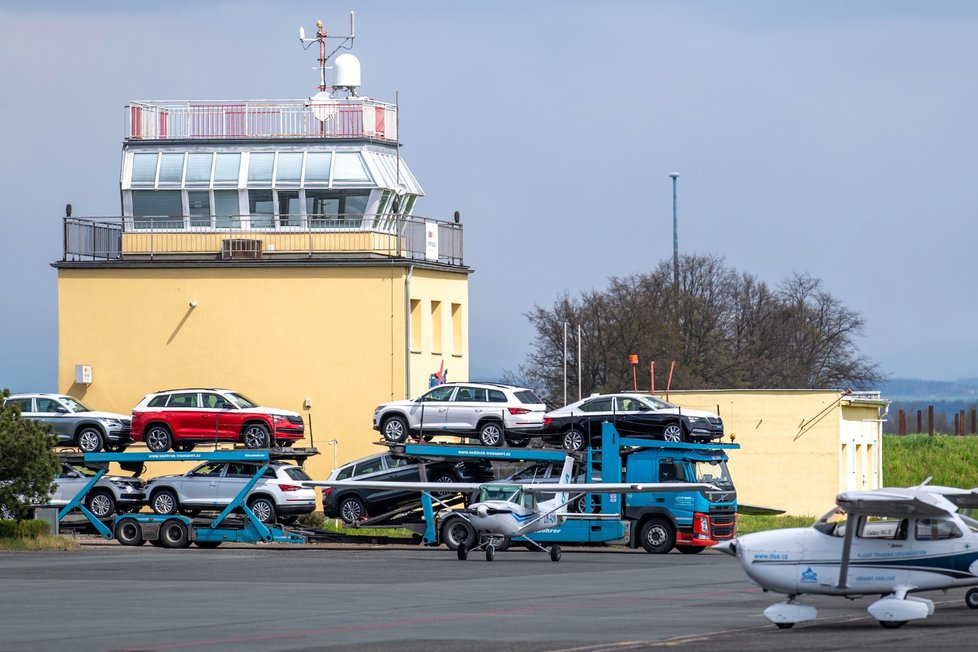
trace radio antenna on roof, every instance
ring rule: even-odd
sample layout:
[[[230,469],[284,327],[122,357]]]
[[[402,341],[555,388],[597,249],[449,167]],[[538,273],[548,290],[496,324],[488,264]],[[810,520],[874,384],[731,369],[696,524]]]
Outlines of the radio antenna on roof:
[[[319,92],[325,92],[329,87],[326,83],[326,64],[339,50],[344,49],[348,50],[352,49],[355,33],[355,13],[350,11],[350,32],[348,36],[328,36],[321,20],[316,23],[317,30],[315,38],[306,38],[304,27],[299,27],[299,39],[303,49],[308,49],[314,43],[318,42],[320,53],[319,59],[320,79]],[[341,40],[334,50],[326,55],[326,42],[328,38]]]

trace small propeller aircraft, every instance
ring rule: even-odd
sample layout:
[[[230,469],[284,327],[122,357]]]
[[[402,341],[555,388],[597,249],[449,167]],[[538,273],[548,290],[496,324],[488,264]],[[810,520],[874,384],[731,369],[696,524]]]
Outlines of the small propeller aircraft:
[[[456,513],[468,520],[478,535],[478,544],[470,549],[464,544],[457,546],[458,560],[465,560],[470,552],[484,550],[487,562],[494,559],[497,542],[523,536],[527,543],[541,551],[548,552],[547,548],[529,538],[528,534],[563,524],[568,514],[568,506],[586,493],[624,493],[686,491],[691,489],[718,490],[713,485],[701,483],[572,483],[573,456],[567,456],[558,483],[471,483],[364,481],[348,480],[301,482],[305,486],[357,487],[380,489],[415,489],[426,494],[435,502],[447,507],[439,498],[448,492],[467,493],[479,492],[479,499]],[[549,549],[551,561],[559,561],[562,555],[559,544],[552,544]],[[539,494],[556,494],[552,499],[538,500]],[[599,516],[588,514],[588,519]]]
[[[712,548],[738,558],[750,580],[767,590],[788,595],[787,601],[770,606],[764,612],[765,617],[780,628],[790,628],[796,623],[816,619],[816,607],[799,603],[797,597],[803,594],[834,595],[851,599],[876,594],[883,596],[866,609],[884,628],[897,628],[909,621],[927,618],[934,613],[933,601],[909,594],[920,591],[978,585],[978,522],[968,514],[978,506],[978,491],[926,485],[929,480],[915,487],[843,492],[837,496],[837,506],[809,527],[751,533],[717,545]],[[964,599],[970,608],[978,608],[978,588],[971,588]]]

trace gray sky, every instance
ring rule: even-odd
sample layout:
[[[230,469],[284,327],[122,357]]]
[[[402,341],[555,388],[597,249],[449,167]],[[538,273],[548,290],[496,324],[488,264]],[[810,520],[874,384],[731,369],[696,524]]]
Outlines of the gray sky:
[[[296,28],[323,19],[330,34],[345,33],[349,9],[357,12],[356,54],[363,66],[363,93],[390,102],[400,92],[403,155],[427,193],[414,213],[444,219],[460,209],[466,229],[465,262],[476,269],[470,283],[470,376],[490,379],[521,364],[534,336],[523,315],[536,304],[549,307],[560,292],[604,287],[608,277],[647,271],[672,254],[670,171],[679,171],[680,251],[721,254],[730,265],[774,285],[794,272],[807,272],[868,321],[860,348],[894,376],[949,379],[978,375],[973,249],[978,239],[977,207],[978,3],[966,1],[540,2],[192,2],[7,2],[0,6],[0,189],[0,266],[5,307],[0,323],[0,384],[17,391],[57,389],[57,272],[48,264],[60,258],[63,207],[72,202],[75,216],[119,216],[119,165],[125,105],[131,99],[307,98],[317,85],[315,53],[299,48]],[[138,329],[140,316],[118,313]]]

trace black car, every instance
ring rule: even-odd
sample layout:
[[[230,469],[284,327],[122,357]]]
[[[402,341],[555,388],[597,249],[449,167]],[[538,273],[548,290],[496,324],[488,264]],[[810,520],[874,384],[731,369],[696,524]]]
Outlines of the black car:
[[[349,525],[403,507],[419,500],[420,493],[416,490],[364,489],[348,487],[324,487],[322,491],[324,514],[327,518],[340,518]],[[328,480],[362,480],[400,482],[421,482],[420,464],[405,458],[386,453],[359,459],[335,470],[329,476]],[[486,482],[494,479],[492,465],[486,460],[464,460],[456,462],[443,461],[426,464],[426,480],[433,482]]]
[[[591,445],[600,446],[603,421],[612,423],[622,437],[645,438],[655,438],[673,442],[709,441],[722,438],[724,433],[722,420],[714,413],[677,407],[655,396],[636,393],[621,393],[606,395],[596,395],[547,413],[544,419],[543,438],[545,442],[562,446],[565,450],[580,450]]]

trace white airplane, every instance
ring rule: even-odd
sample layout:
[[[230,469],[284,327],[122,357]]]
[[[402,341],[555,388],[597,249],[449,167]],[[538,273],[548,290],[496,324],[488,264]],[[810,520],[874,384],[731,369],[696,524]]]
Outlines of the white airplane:
[[[737,557],[749,578],[764,589],[788,595],[787,601],[767,607],[763,615],[780,628],[789,628],[799,622],[814,620],[818,614],[814,606],[801,604],[797,598],[804,594],[834,595],[853,599],[867,595],[882,595],[866,609],[885,628],[897,628],[909,621],[927,618],[935,612],[932,600],[910,595],[914,592],[978,585],[978,521],[966,513],[978,506],[978,491],[926,485],[927,481],[916,487],[843,492],[837,496],[837,506],[808,528],[795,528],[752,533],[715,545],[714,549]],[[970,608],[978,608],[978,587],[966,593],[965,602]]]
[[[463,544],[458,546],[457,553],[459,560],[465,560],[470,552],[484,549],[487,561],[493,561],[497,542],[520,536],[541,551],[548,551],[545,547],[529,538],[528,534],[560,525],[567,517],[569,505],[586,493],[615,493],[660,492],[696,490],[718,490],[713,485],[701,483],[572,483],[573,457],[567,455],[558,483],[459,483],[368,481],[345,480],[327,481],[303,481],[304,486],[356,487],[382,489],[415,489],[428,495],[433,501],[447,507],[438,497],[449,492],[466,493],[479,492],[479,499],[457,513],[470,522],[477,534],[479,543],[470,549]],[[551,561],[560,561],[561,547],[554,543],[549,549]],[[538,494],[555,494],[554,498],[542,501],[537,500]],[[594,518],[598,515],[588,514],[586,518]]]

